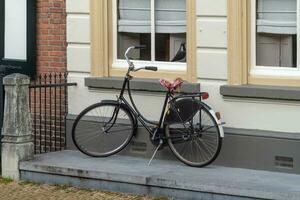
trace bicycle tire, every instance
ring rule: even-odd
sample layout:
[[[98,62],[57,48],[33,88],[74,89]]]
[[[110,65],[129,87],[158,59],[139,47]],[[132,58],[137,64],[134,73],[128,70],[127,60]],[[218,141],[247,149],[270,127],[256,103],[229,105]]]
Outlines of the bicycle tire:
[[[101,102],[92,105],[83,110],[77,117],[74,122],[72,129],[72,138],[74,143],[78,150],[87,155],[93,157],[106,157],[117,153],[124,149],[128,145],[132,138],[134,133],[134,122],[131,113],[120,104],[112,102]],[[117,109],[117,115],[115,111],[115,109]],[[103,112],[103,116],[101,115]]]
[[[222,138],[220,135],[220,130],[217,122],[207,107],[206,108],[203,104],[197,103],[198,111],[193,114],[193,118],[188,122],[184,123],[179,123],[170,125],[166,125],[165,132],[168,144],[175,157],[185,164],[194,167],[202,167],[206,166],[210,164],[216,159],[220,152],[222,144]],[[204,122],[202,116],[207,116],[208,121]],[[198,120],[200,122],[198,128],[194,122]],[[202,117],[197,119],[197,115]],[[190,127],[192,126],[196,127],[196,129]],[[191,152],[186,152],[188,149]],[[183,149],[186,149],[184,153]],[[207,123],[211,123],[210,125]],[[203,132],[206,131],[206,133]],[[189,145],[186,144],[189,143]]]

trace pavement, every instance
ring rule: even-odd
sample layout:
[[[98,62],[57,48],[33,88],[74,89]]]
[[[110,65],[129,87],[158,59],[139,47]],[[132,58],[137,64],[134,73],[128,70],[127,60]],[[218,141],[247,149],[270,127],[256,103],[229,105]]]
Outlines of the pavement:
[[[130,195],[121,193],[103,192],[105,191],[91,190],[81,189],[73,187],[68,187],[63,185],[59,186],[58,185],[36,184],[28,182],[15,182],[5,179],[0,179],[0,200],[46,200],[44,199],[51,200],[91,200],[95,199],[100,200],[154,200],[153,198],[142,196]]]

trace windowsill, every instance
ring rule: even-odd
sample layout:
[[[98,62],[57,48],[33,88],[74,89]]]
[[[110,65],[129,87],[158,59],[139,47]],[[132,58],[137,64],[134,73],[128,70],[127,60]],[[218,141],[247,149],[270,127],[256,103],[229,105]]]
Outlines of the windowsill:
[[[235,86],[229,85],[224,85],[220,87],[220,94],[226,97],[231,97],[252,98],[269,99],[276,100],[280,100],[299,101],[300,99],[300,87],[293,87],[275,86],[271,86],[249,85],[239,85]]]
[[[187,68],[187,64],[186,63],[176,62],[169,62],[151,61],[147,61],[133,60],[135,67],[138,68],[148,66],[154,66],[158,67],[159,70],[163,70],[173,72],[171,71],[185,72]],[[120,69],[128,69],[128,62],[127,64],[126,60],[116,59],[112,64],[112,68]]]
[[[122,88],[122,84],[124,79],[120,77],[89,77],[85,78],[85,86],[95,89],[116,89],[120,90]],[[135,78],[130,81],[130,88],[134,91],[158,92],[166,92],[166,89],[161,86],[158,79],[149,79]],[[198,83],[185,83],[184,82],[180,91],[183,92],[189,92],[193,93],[200,92],[200,84]]]

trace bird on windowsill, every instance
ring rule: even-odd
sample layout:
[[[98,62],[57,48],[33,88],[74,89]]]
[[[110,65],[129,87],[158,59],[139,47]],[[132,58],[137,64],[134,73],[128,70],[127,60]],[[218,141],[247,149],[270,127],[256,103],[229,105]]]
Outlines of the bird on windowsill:
[[[186,46],[184,45],[186,45],[183,41],[180,46],[179,49],[176,54],[171,61],[172,62],[174,62],[185,61],[186,57]]]

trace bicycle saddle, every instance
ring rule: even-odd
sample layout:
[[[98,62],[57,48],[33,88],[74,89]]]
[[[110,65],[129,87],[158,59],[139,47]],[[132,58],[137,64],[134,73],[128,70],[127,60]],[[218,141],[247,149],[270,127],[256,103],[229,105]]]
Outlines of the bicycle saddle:
[[[179,89],[180,88],[181,88],[183,81],[181,78],[177,78],[172,82],[171,82],[165,79],[160,79],[160,84],[164,87],[171,91],[175,91]]]

